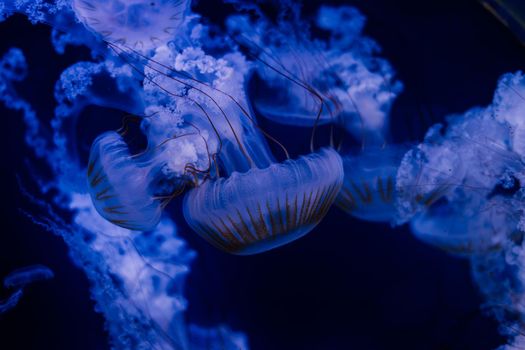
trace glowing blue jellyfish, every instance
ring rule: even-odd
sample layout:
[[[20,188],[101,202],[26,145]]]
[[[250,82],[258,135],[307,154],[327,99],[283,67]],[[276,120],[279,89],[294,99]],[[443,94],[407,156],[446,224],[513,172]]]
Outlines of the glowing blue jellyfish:
[[[253,94],[252,98],[257,111],[266,117],[280,123],[310,127],[319,124],[334,123],[344,126],[357,140],[373,144],[382,144],[388,128],[388,114],[393,101],[402,88],[401,84],[393,79],[394,73],[388,62],[375,56],[379,46],[375,42],[361,35],[365,19],[354,7],[321,7],[318,14],[317,27],[329,32],[330,41],[312,40],[307,24],[302,21],[295,7],[282,4],[282,11],[288,13],[292,20],[281,19],[276,28],[266,18],[259,18],[255,21],[251,21],[248,16],[235,16],[230,18],[228,22],[230,30],[240,44],[247,47],[252,55],[257,58],[256,75],[265,82],[270,92]]]
[[[355,155],[343,157],[343,163],[345,176],[343,186],[336,200],[337,206],[351,215],[361,219],[370,221],[389,222],[393,220],[397,210],[395,205],[397,196],[396,181],[397,172],[402,159],[408,149],[406,145],[388,145],[383,148],[367,148]]]
[[[163,172],[166,166],[164,159],[156,154],[162,152],[161,147],[134,156],[130,154],[128,146],[118,132],[108,132],[99,136],[92,145],[87,171],[89,192],[96,208],[100,215],[112,223],[131,230],[146,231],[153,229],[161,219],[162,209],[178,190],[175,185],[178,179],[173,183],[167,182],[167,177]],[[181,180],[180,187],[184,187],[185,183]]]
[[[516,239],[517,226],[520,216],[513,208],[520,202],[517,197],[523,178],[524,165],[519,155],[509,142],[513,136],[512,127],[501,117],[505,115],[514,116],[513,104],[503,104],[496,97],[493,106],[473,109],[463,115],[449,117],[447,130],[443,130],[442,126],[435,126],[428,132],[424,142],[406,154],[399,170],[397,183],[398,189],[407,189],[398,196],[398,220],[411,220],[411,226],[415,235],[421,239],[451,252],[460,253],[474,253],[502,247],[507,240]]]
[[[283,245],[304,235],[317,225],[325,215],[333,202],[342,185],[343,172],[341,160],[337,152],[331,149],[322,149],[321,151],[293,160],[287,160],[281,163],[275,163],[265,168],[256,166],[245,172],[234,172],[227,178],[207,181],[198,187],[189,191],[185,198],[184,215],[190,226],[205,239],[218,248],[230,253],[241,254],[252,254],[262,252]]]
[[[145,51],[155,49],[171,40],[182,25],[189,9],[189,1],[183,0],[72,0],[72,7],[76,15],[86,27],[101,36],[107,42],[134,50]]]

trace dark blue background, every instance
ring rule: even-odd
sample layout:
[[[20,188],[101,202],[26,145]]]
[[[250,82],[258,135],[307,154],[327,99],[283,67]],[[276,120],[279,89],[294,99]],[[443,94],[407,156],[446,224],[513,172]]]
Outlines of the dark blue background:
[[[416,241],[405,227],[392,229],[388,226],[365,223],[353,219],[334,208],[314,231],[299,241],[269,253],[250,257],[229,256],[213,249],[190,231],[179,214],[180,203],[170,206],[182,234],[199,255],[193,266],[186,290],[190,305],[187,316],[190,321],[209,326],[223,322],[249,335],[251,348],[256,350],[281,349],[492,349],[504,341],[497,333],[497,323],[480,312],[481,297],[472,283],[467,261],[452,257]],[[525,50],[509,31],[475,1],[443,0],[412,1],[358,0],[346,2],[355,5],[369,18],[365,32],[377,40],[405,86],[405,90],[395,103],[392,114],[394,140],[418,139],[432,122],[439,121],[446,113],[461,112],[473,106],[490,104],[497,78],[503,73],[525,68]],[[69,260],[66,246],[61,239],[32,224],[20,213],[19,209],[31,210],[31,205],[20,196],[16,175],[28,180],[26,161],[29,154],[23,143],[24,126],[20,115],[2,107],[0,111],[4,125],[0,139],[3,151],[1,179],[2,207],[2,229],[0,235],[0,277],[20,266],[38,263],[47,265],[55,271],[56,279],[30,287],[17,309],[0,317],[0,349],[109,349],[102,316],[94,312],[86,278]],[[53,85],[64,68],[82,58],[88,59],[87,51],[70,48],[63,57],[54,53],[49,43],[49,29],[44,26],[33,27],[20,16],[0,24],[0,55],[13,45],[22,48],[28,59],[30,70],[29,79],[19,87],[37,109],[41,117],[48,119],[54,109]],[[266,124],[276,136],[286,135],[287,146],[296,151],[307,141],[298,130],[296,140],[290,140],[290,130]],[[225,15],[216,3],[201,1],[198,8],[215,19]],[[313,14],[319,2],[307,2],[304,12]]]

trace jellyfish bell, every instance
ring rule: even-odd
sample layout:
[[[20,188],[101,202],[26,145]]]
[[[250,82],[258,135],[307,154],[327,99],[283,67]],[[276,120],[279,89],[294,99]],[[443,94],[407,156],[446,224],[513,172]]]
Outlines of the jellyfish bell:
[[[120,45],[124,47],[145,52],[166,43],[172,39],[181,25],[188,10],[190,1],[185,0],[72,0],[72,7],[78,19],[90,30],[103,37],[106,42]]]
[[[146,231],[153,230],[160,220],[163,209],[170,200],[181,193],[190,185],[193,180],[186,172],[187,168],[179,166],[179,172],[173,171],[173,167],[169,161],[174,153],[188,147],[184,144],[182,149],[175,147],[170,150],[169,145],[177,140],[168,140],[162,144],[136,155],[130,153],[128,145],[120,134],[116,132],[106,132],[98,137],[92,145],[87,170],[88,188],[93,203],[98,213],[111,223],[131,230]]]
[[[404,155],[409,149],[409,145],[388,145],[378,148],[368,147],[355,155],[343,156],[344,180],[341,190],[336,199],[336,205],[349,214],[357,218],[368,221],[390,222],[394,219],[396,212],[396,177],[399,166]]]
[[[343,181],[343,168],[340,156],[333,149],[325,148],[318,152],[292,160],[287,160],[281,163],[274,163],[264,168],[254,167],[245,172],[233,172],[229,177],[210,180],[191,190],[186,195],[184,201],[184,215],[189,225],[202,237],[216,247],[229,253],[244,255],[260,253],[280,246],[299,238],[312,230],[324,217],[340,189]]]
[[[161,212],[161,204],[159,200],[155,200],[153,195],[148,188],[150,168],[138,165],[132,158],[127,145],[119,134],[115,132],[109,132],[101,135],[95,140],[91,148],[90,157],[87,171],[89,192],[95,207],[99,214],[107,220],[116,225],[133,230],[145,231],[153,229],[160,220]]]

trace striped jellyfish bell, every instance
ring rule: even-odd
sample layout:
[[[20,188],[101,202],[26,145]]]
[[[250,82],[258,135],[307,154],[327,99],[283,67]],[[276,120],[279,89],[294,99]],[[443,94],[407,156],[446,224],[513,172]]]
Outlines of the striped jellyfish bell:
[[[220,178],[208,181],[186,193],[184,201],[184,215],[188,223],[197,233],[214,246],[226,252],[241,255],[255,254],[275,248],[297,239],[311,231],[323,218],[334,201],[343,183],[343,168],[341,158],[334,149],[325,148],[317,152],[296,159],[272,164],[265,168],[252,168],[245,172],[234,172],[227,178]]]

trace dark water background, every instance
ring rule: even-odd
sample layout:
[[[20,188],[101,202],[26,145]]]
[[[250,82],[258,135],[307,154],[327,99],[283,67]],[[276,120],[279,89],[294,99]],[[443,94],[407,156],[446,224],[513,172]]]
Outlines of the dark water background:
[[[472,283],[467,261],[453,257],[420,243],[411,236],[406,226],[392,229],[387,225],[370,224],[353,219],[334,208],[315,230],[297,242],[265,254],[249,257],[229,256],[213,249],[191,232],[178,212],[180,205],[175,203],[172,207],[180,233],[198,253],[186,287],[186,295],[190,304],[187,314],[189,321],[211,326],[223,322],[248,334],[253,350],[286,349],[356,349],[360,350],[407,349],[493,349],[504,341],[497,333],[497,323],[480,312],[481,297]],[[392,127],[395,140],[420,139],[427,127],[447,114],[462,112],[471,107],[490,103],[497,79],[501,74],[525,68],[525,49],[511,33],[475,1],[445,0],[410,1],[406,0],[358,0],[345,2],[357,6],[368,18],[366,32],[383,46],[383,56],[391,62],[406,87],[392,109]],[[38,263],[45,264],[55,271],[56,279],[30,287],[17,308],[0,317],[0,346],[2,350],[48,349],[88,350],[109,348],[102,316],[93,311],[94,303],[89,299],[88,283],[83,273],[70,262],[65,244],[58,238],[31,223],[19,210],[32,208],[20,194],[16,177],[29,178],[26,160],[29,154],[23,140],[24,127],[21,115],[0,107],[3,123],[0,140],[3,153],[1,165],[2,223],[0,234],[0,278],[17,267]],[[0,24],[0,55],[13,45],[23,49],[29,64],[29,77],[20,87],[21,94],[31,102],[41,117],[49,119],[54,109],[53,86],[61,71],[69,65],[88,56],[86,51],[69,48],[63,57],[54,53],[49,42],[49,29],[41,25],[33,28],[24,18],[16,16]],[[287,128],[266,124],[276,136],[286,135],[287,145],[297,152],[305,142],[304,133],[298,130],[294,140]],[[201,1],[199,8],[214,19],[224,15],[217,3]],[[305,3],[305,13],[314,13],[319,1]]]

